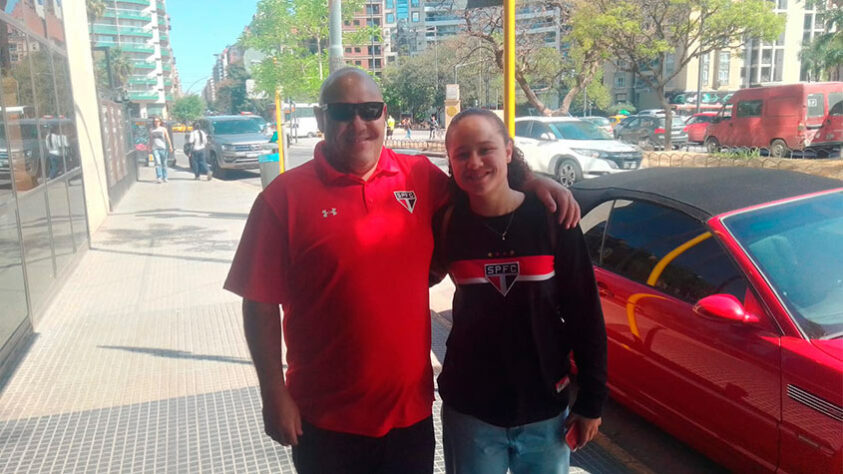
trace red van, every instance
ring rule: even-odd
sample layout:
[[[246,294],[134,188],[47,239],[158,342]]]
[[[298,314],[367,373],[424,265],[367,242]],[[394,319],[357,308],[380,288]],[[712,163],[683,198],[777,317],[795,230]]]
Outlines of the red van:
[[[843,145],[843,82],[824,82],[820,83],[804,83],[744,89],[737,91],[718,113],[713,122],[706,129],[705,144],[710,153],[723,147],[748,147],[769,149],[771,157],[788,157],[793,150],[810,150],[823,157]]]

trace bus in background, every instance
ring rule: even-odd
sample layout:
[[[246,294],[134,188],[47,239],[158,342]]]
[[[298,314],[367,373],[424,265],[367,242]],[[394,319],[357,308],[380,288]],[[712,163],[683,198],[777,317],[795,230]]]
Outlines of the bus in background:
[[[315,117],[313,108],[319,104],[314,103],[285,103],[283,107],[284,113],[284,126],[288,131],[287,135],[293,138],[316,137],[321,135]]]

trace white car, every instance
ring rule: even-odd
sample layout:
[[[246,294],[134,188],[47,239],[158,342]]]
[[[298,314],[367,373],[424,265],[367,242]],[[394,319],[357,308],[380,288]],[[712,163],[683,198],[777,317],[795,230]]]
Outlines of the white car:
[[[570,117],[524,117],[515,119],[515,143],[523,152],[526,160],[533,171],[551,175],[564,186],[569,186],[580,179],[637,169],[641,166],[642,154],[640,148],[616,140],[593,124]]]

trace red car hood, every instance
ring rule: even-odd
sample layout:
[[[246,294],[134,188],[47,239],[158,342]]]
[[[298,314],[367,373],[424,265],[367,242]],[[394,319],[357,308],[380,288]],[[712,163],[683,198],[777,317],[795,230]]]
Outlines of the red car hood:
[[[843,339],[838,338],[833,340],[813,340],[812,342],[814,346],[823,352],[838,360],[843,361]]]

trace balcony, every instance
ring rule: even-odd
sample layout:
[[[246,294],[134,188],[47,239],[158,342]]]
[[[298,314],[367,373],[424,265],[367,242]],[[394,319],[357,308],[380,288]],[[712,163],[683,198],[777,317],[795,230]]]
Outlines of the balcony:
[[[167,34],[161,33],[160,34],[160,41],[163,42],[169,42],[169,37]]]
[[[104,13],[103,17],[108,18],[128,19],[144,21],[151,21],[151,15],[136,12],[120,10],[120,11],[109,10]]]
[[[164,57],[170,57],[171,55],[169,48],[161,48],[161,56]]]
[[[160,98],[158,93],[134,92],[130,92],[129,95],[130,100],[139,101],[156,101]]]
[[[158,10],[163,12],[164,10],[165,12],[165,7],[163,3],[161,2],[156,2],[157,11]]]
[[[92,26],[92,31],[94,34],[117,35],[118,31],[117,27],[108,25],[96,25],[96,24]]]
[[[128,81],[129,85],[157,85],[157,79],[153,78],[139,77],[130,77]]]
[[[152,38],[153,34],[151,31],[145,30],[141,28],[121,27],[118,34],[125,36],[135,36],[139,37]]]
[[[166,97],[166,101],[171,102],[174,100],[174,96],[171,94],[167,94]]]
[[[130,4],[148,6],[151,4],[150,0],[116,0],[117,3]]]
[[[163,64],[162,69],[166,72],[170,72],[172,68],[173,67],[169,64]]]
[[[94,43],[95,47],[112,48],[120,48],[121,46],[119,43],[102,41],[97,41]]]
[[[154,48],[148,46],[134,45],[128,44],[124,44],[120,46],[122,50],[126,52],[139,53],[153,54],[155,52]]]
[[[165,87],[171,87],[172,85],[172,80],[170,79],[165,79],[164,82]]]
[[[151,62],[143,61],[135,61],[132,66],[136,69],[154,69],[156,68],[156,64]]]

